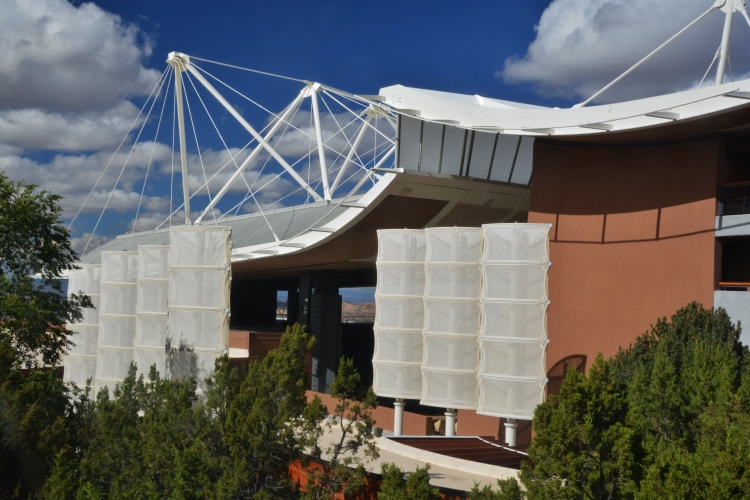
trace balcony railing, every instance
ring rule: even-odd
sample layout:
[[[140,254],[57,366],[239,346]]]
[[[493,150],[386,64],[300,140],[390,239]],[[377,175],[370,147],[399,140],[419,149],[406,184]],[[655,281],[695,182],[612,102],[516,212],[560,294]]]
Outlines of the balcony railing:
[[[720,282],[719,286],[722,291],[741,291],[745,292],[750,291],[750,282]]]
[[[719,216],[730,215],[735,215],[750,214],[750,182],[741,182],[722,185],[720,189],[719,200]]]

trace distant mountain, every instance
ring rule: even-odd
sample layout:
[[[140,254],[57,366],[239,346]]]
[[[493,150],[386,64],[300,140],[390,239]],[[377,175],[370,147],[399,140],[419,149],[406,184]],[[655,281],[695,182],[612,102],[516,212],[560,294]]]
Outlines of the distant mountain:
[[[342,304],[342,322],[374,322],[375,316],[375,303],[371,302],[353,303],[344,301]]]

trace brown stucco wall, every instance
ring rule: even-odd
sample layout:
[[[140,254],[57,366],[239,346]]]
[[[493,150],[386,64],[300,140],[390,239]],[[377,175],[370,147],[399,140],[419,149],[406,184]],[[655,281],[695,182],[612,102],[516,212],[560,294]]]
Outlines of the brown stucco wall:
[[[690,142],[644,146],[590,147],[536,141],[529,222],[552,223],[550,251],[552,264],[549,275],[550,307],[548,313],[549,344],[547,354],[548,371],[566,359],[584,359],[586,370],[600,351],[607,357],[616,353],[619,346],[627,347],[659,317],[668,316],[694,299],[711,308],[720,266],[714,234],[717,174],[725,150],[721,137]]]

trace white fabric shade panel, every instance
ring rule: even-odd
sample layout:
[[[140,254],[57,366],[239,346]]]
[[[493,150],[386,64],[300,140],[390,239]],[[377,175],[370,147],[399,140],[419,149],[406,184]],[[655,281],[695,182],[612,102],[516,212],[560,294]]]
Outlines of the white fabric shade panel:
[[[423,405],[451,408],[474,409],[477,403],[477,373],[479,362],[479,346],[478,342],[480,310],[482,241],[484,233],[478,228],[457,228],[426,228],[425,285],[424,297],[425,307],[425,317],[423,333],[422,390],[420,401]]]
[[[380,230],[378,234],[378,248],[377,267],[378,277],[376,290],[375,347],[373,362],[374,379],[373,388],[378,395],[397,398],[418,398],[421,392],[422,335],[424,312],[423,294],[425,281],[424,264],[426,248],[426,236],[424,230]]]
[[[549,226],[540,224],[497,224],[474,228],[432,228],[423,230],[379,231],[377,270],[374,371],[374,390],[383,396],[420,399],[423,405],[451,408],[477,409],[478,413],[509,418],[531,419],[536,406],[542,401],[546,380],[545,351],[548,342],[546,312],[548,304]],[[419,257],[423,257],[424,274],[420,275]]]
[[[131,361],[137,362],[139,373],[147,374],[153,364],[164,377],[193,376],[199,384],[199,391],[205,391],[204,379],[213,373],[215,360],[228,346],[228,318],[230,299],[231,261],[231,234],[229,228],[186,226],[169,230],[172,246],[156,245],[139,246],[137,252],[101,252],[102,265],[81,265],[82,269],[70,272],[69,293],[83,292],[91,296],[96,309],[84,310],[82,323],[71,325],[71,329],[80,333],[72,339],[76,344],[65,359],[65,380],[82,386],[92,377],[95,381],[95,390],[107,387],[111,392],[127,374]]]
[[[135,341],[136,351],[143,348],[156,349],[164,351],[166,342],[168,317],[167,313],[138,313],[136,316],[136,330]],[[144,365],[143,370],[148,369]],[[159,373],[164,373],[161,369]],[[139,363],[139,370],[141,366]]]
[[[377,260],[378,264],[390,263],[401,264],[409,263],[422,265],[425,259],[426,245],[426,233],[422,230],[380,230],[377,232],[378,238],[378,251]]]
[[[421,396],[422,380],[421,364],[388,363],[388,362],[379,361],[373,363],[374,367],[373,389],[379,396],[409,399],[417,399]]]
[[[547,273],[550,264],[548,234],[550,226],[545,224],[496,224],[483,226],[484,233],[482,327],[480,337],[479,398],[477,413],[508,418],[532,419],[534,410],[543,399],[545,386],[547,333],[546,326],[546,310],[548,303]]]
[[[77,263],[76,265],[81,269],[74,269],[70,271],[68,286],[68,295],[81,292],[90,295],[97,295],[100,293],[101,271],[101,266],[97,264],[85,264]]]
[[[482,306],[481,337],[486,338],[511,338],[523,340],[533,340],[544,342],[547,337],[546,311],[547,303],[533,303],[507,302],[484,300]]]
[[[135,283],[103,283],[101,289],[100,316],[111,315],[121,315],[134,316],[136,311],[137,293],[137,287]]]
[[[424,290],[425,282],[424,264],[420,263],[418,264],[379,264],[377,271],[378,294],[383,295],[412,296],[412,297],[421,296]]]
[[[228,316],[223,310],[217,311],[170,309],[167,327],[168,335],[172,348],[188,349],[200,349],[213,350],[219,352],[228,345]]]
[[[68,329],[74,333],[70,339],[73,344],[63,361],[64,369],[64,380],[75,384],[83,388],[89,379],[94,380],[96,376],[97,350],[99,327],[99,318],[101,282],[101,266],[92,264],[78,264],[79,268],[70,271],[68,286],[68,296],[77,293],[83,293],[89,296],[95,308],[86,308],[82,310],[82,318],[78,323],[68,324]]]
[[[165,355],[167,332],[169,283],[169,259],[170,247],[163,245],[144,245],[138,247],[138,267],[136,315],[134,347],[135,351],[134,358],[139,374],[148,375],[152,366],[164,377],[166,373]]]
[[[169,264],[171,268],[188,267],[194,267],[223,268],[231,264],[231,241],[228,236],[230,232],[229,228],[220,227],[185,226],[170,229],[170,245]]]
[[[102,252],[101,256],[102,268],[101,279],[102,283],[136,283],[137,278],[138,256],[138,252],[130,252],[126,251],[120,252]]]
[[[228,346],[228,318],[230,303],[231,259],[231,230],[225,227],[186,226],[170,230],[170,236],[167,335],[167,348],[165,356],[166,374],[170,377],[192,376],[199,383],[198,392],[205,392],[204,379],[213,373],[215,361]]]
[[[172,308],[183,307],[193,309],[198,309],[202,308],[223,310],[229,303],[230,284],[228,271],[224,268],[218,269],[186,269],[172,268],[169,277],[169,303]]]
[[[73,383],[82,388],[85,387],[88,380],[93,380],[96,375],[96,365],[97,361],[96,350],[94,347],[94,355],[86,355],[72,354],[67,355],[64,361],[64,381]]]
[[[482,251],[483,235],[480,228],[469,228],[451,227],[449,228],[432,228],[426,229],[427,240],[425,261],[427,265],[443,263],[461,263],[479,265],[482,259]]]
[[[99,331],[97,353],[96,385],[97,391],[105,386],[110,387],[126,377],[130,363],[134,361],[135,315],[136,311],[137,291],[138,251],[118,251],[116,252],[102,252],[101,257],[102,266],[101,277],[101,296],[99,316]]]

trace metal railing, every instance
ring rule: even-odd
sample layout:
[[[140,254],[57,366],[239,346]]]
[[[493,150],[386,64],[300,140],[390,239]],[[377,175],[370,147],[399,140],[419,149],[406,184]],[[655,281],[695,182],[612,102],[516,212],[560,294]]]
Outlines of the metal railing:
[[[750,282],[719,282],[719,286],[722,291],[740,291],[745,292],[750,291]]]
[[[730,215],[735,215],[750,214],[750,182],[742,182],[738,183],[726,184],[721,186],[719,196],[719,216]]]

